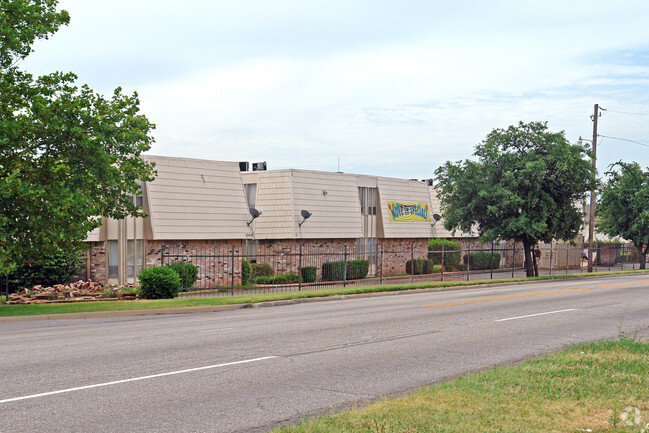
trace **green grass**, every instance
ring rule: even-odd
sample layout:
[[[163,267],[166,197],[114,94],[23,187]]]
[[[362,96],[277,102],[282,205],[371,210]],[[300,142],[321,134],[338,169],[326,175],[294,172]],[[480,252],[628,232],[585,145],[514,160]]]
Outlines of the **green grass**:
[[[517,278],[486,280],[464,281],[426,282],[419,283],[376,286],[364,286],[308,291],[295,292],[225,296],[210,296],[194,298],[180,298],[161,300],[116,301],[65,303],[58,304],[0,305],[0,317],[55,314],[90,312],[158,309],[239,304],[253,304],[261,302],[356,294],[397,291],[428,288],[436,288],[440,289],[473,285],[488,284],[500,284],[510,282],[523,282],[555,279],[582,278],[589,276],[616,275],[645,272],[637,270],[603,272],[588,274],[574,274],[546,276],[534,278]]]
[[[460,377],[452,381],[427,388],[408,396],[380,401],[362,408],[313,419],[303,419],[295,426],[276,429],[275,433],[349,433],[436,432],[443,433],[490,432],[512,433],[517,432],[576,432],[583,431],[606,432],[649,432],[649,344],[623,338],[618,341],[574,345],[557,354],[526,362],[519,366],[501,368]],[[630,426],[624,424],[620,417],[628,406],[640,409],[642,424]]]

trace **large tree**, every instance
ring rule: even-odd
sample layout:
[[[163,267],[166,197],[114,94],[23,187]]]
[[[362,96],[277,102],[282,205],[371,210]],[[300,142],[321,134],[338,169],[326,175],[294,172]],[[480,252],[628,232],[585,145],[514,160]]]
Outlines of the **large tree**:
[[[614,237],[620,237],[632,241],[637,248],[639,253],[640,268],[645,269],[646,256],[649,251],[649,172],[643,171],[637,163],[629,163],[619,162],[612,165],[606,173],[608,179],[602,189],[600,199],[596,209],[596,213],[599,221],[596,225],[598,231]]]
[[[77,86],[75,74],[57,72],[37,77],[19,69],[20,62],[31,53],[33,43],[38,39],[46,39],[69,21],[68,12],[57,10],[58,0],[1,0],[0,5],[0,274],[20,265],[38,263],[62,251],[78,251],[88,232],[99,226],[101,215],[119,218],[142,213],[129,200],[129,195],[139,193],[141,182],[152,180],[155,173],[153,165],[144,161],[140,155],[151,147],[153,125],[140,113],[137,94],[124,95],[118,87],[109,99],[95,93],[87,85]]]
[[[454,163],[447,162],[435,171],[445,221],[444,225],[449,230],[459,229],[467,233],[476,227],[482,242],[511,239],[523,243],[527,276],[533,276],[539,272],[533,265],[532,254],[533,247],[540,241],[549,242],[554,239],[571,240],[576,236],[583,223],[583,215],[577,205],[583,197],[584,193],[594,187],[595,181],[594,169],[587,159],[589,153],[585,147],[571,144],[566,140],[564,132],[549,132],[546,122],[520,123],[516,126],[493,130],[474,150],[478,161],[467,160]]]

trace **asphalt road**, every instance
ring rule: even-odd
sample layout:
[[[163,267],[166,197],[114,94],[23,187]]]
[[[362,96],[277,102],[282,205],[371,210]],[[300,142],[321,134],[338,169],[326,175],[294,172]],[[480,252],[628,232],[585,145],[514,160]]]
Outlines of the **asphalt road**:
[[[645,275],[624,276],[472,288],[454,291],[401,294],[191,315],[131,317],[76,320],[48,320],[0,324],[0,432],[260,432],[283,423],[290,423],[302,416],[315,414],[398,393],[465,373],[555,351],[569,343],[614,338],[621,332],[640,337],[649,337],[649,276]]]

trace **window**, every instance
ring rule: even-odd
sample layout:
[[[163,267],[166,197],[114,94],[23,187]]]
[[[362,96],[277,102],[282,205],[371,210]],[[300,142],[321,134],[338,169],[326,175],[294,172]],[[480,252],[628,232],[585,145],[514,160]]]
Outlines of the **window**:
[[[144,260],[144,240],[127,240],[127,278],[136,278],[140,271],[143,266]]]
[[[118,278],[118,265],[119,261],[118,246],[118,240],[109,240],[108,243],[108,278]]]
[[[377,188],[363,187],[359,187],[359,196],[361,208],[361,215],[376,215],[377,197]]]
[[[245,187],[245,189],[246,197],[249,209],[250,208],[254,208],[256,204],[257,184],[247,184],[243,186]]]
[[[245,258],[249,260],[252,263],[256,263],[256,258],[258,245],[256,240],[245,240],[245,245],[244,254]]]

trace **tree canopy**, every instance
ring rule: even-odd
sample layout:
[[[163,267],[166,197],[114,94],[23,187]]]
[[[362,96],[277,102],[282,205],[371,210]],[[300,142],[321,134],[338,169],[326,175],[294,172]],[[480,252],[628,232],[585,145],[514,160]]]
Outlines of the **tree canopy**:
[[[566,139],[564,132],[549,132],[546,122],[520,123],[516,126],[511,126],[506,129],[494,129],[474,150],[478,161],[467,160],[454,163],[447,162],[435,171],[442,209],[445,219],[444,226],[449,230],[459,229],[467,233],[476,227],[482,242],[511,239],[523,243],[527,267],[527,275],[532,276],[535,272],[532,259],[532,249],[539,241],[550,242],[554,239],[573,240],[584,222],[582,212],[577,206],[585,192],[595,186],[595,171],[587,158],[589,154],[585,147],[570,144]]]
[[[643,171],[637,163],[616,162],[606,173],[607,179],[602,189],[600,199],[595,211],[599,221],[596,225],[598,231],[613,237],[620,237],[632,241],[639,251],[640,261],[640,268],[645,269],[645,258],[649,248],[649,172]]]
[[[140,192],[142,181],[152,181],[155,174],[153,165],[143,160],[142,153],[149,149],[153,141],[151,133],[155,126],[140,112],[138,94],[126,95],[118,87],[109,99],[97,94],[86,85],[77,86],[75,74],[58,72],[36,77],[18,68],[19,62],[31,53],[33,43],[38,39],[46,39],[69,22],[69,13],[57,10],[58,0],[3,0],[0,4],[0,274],[25,263],[36,263],[61,251],[78,251],[88,232],[101,224],[100,216],[120,218],[130,215],[141,215],[141,210],[129,201],[129,196]]]

